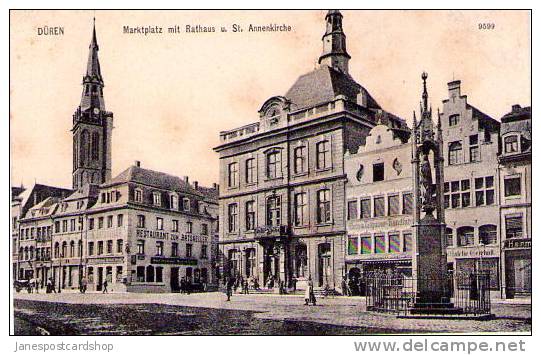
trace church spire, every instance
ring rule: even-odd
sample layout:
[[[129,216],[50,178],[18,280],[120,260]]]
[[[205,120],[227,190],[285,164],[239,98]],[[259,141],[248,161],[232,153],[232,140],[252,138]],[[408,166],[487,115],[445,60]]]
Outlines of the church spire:
[[[323,44],[323,52],[318,61],[320,65],[326,65],[342,71],[347,74],[348,72],[348,62],[351,57],[347,52],[346,47],[346,37],[343,31],[342,24],[342,19],[343,17],[339,10],[329,10],[325,17],[326,23],[326,31],[322,38]]]
[[[103,89],[104,85],[99,62],[98,54],[99,48],[96,33],[95,19],[94,17],[93,24],[92,40],[89,46],[89,52],[86,73],[83,79],[83,91],[81,101],[81,110],[93,109],[96,108],[103,111],[105,107],[103,96]]]
[[[420,112],[419,131],[421,134],[421,142],[425,140],[434,140],[434,127],[432,119],[432,108],[428,106],[428,95],[426,81],[429,75],[425,72],[422,72],[421,78],[423,81],[423,87],[422,100],[420,106]]]

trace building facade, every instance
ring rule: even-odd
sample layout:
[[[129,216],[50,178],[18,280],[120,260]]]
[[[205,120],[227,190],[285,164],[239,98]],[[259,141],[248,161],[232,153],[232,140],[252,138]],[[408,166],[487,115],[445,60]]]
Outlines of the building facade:
[[[188,177],[182,178],[164,173],[142,168],[138,162],[111,179],[111,145],[112,113],[105,110],[102,78],[98,56],[98,43],[94,26],[80,105],[73,116],[73,190],[35,187],[28,192],[16,189],[17,196],[11,201],[14,214],[12,237],[15,251],[13,274],[19,279],[37,279],[39,287],[44,287],[50,279],[56,290],[77,289],[84,283],[89,291],[102,291],[106,281],[109,291],[146,292],[179,292],[182,278],[196,290],[209,290],[216,284],[218,185],[209,188],[189,183]]]
[[[499,157],[499,170],[500,228],[502,257],[501,264],[503,295],[508,298],[531,295],[532,283],[532,259],[531,255],[532,225],[532,165],[531,147],[532,141],[531,118],[531,108],[514,105],[511,112],[501,117],[501,133],[502,151]]]
[[[443,203],[445,210],[445,239],[448,273],[464,274],[481,272],[489,274],[492,295],[512,297],[513,293],[524,294],[531,292],[531,241],[530,237],[531,189],[531,135],[529,109],[516,107],[499,122],[467,103],[467,96],[460,94],[460,80],[448,83],[449,97],[443,101],[443,109],[439,116],[442,132],[444,160],[444,180]],[[347,246],[346,267],[349,277],[357,278],[364,273],[375,270],[398,270],[407,275],[411,275],[412,198],[411,153],[410,142],[387,125],[381,124],[372,129],[364,144],[353,154],[346,154],[344,159],[347,176],[346,192],[348,241]]]
[[[221,144],[214,149],[220,154],[220,247],[222,271],[226,277],[250,278],[267,287],[277,287],[281,282],[290,287],[294,279],[298,290],[304,288],[311,277],[316,288],[332,290],[340,289],[345,270],[345,187],[346,179],[343,156],[346,151],[356,151],[376,122],[376,117],[385,113],[368,92],[349,75],[345,35],[342,29],[342,15],[334,9],[326,14],[326,31],[323,37],[323,52],[319,60],[320,67],[300,77],[284,96],[276,96],[267,100],[259,111],[259,122],[220,133]],[[388,120],[400,125],[402,121],[388,113]]]

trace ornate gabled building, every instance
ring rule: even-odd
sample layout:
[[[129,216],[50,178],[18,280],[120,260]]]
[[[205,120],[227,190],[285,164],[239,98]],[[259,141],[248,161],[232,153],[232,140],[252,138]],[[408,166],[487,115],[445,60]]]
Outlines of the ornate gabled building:
[[[499,179],[500,228],[502,257],[501,264],[503,295],[508,298],[513,298],[523,296],[531,296],[532,286],[532,132],[531,107],[522,107],[518,105],[513,105],[512,110],[501,118],[501,130],[502,150],[498,160],[499,166],[498,171]]]
[[[73,115],[73,181],[72,185],[75,190],[87,183],[100,184],[111,179],[111,159],[113,116],[112,112],[106,112],[103,92],[104,86],[98,55],[99,47],[97,41],[95,23],[94,24],[92,39],[89,48],[89,53],[86,72],[83,78],[83,89],[80,104]]]
[[[349,55],[346,50],[346,41],[342,26],[342,14],[334,9],[326,14],[326,31],[323,37],[323,49],[318,68],[298,78],[284,96],[276,96],[267,100],[259,110],[259,121],[236,129],[219,133],[221,142],[214,150],[220,154],[220,252],[222,256],[221,266],[226,276],[249,278],[265,286],[277,288],[281,282],[290,287],[295,279],[298,290],[304,288],[310,277],[318,289],[340,289],[344,268],[345,207],[344,200],[346,178],[343,158],[346,151],[356,152],[378,120],[407,135],[407,128],[403,120],[383,110],[368,92],[349,75],[348,68]]]

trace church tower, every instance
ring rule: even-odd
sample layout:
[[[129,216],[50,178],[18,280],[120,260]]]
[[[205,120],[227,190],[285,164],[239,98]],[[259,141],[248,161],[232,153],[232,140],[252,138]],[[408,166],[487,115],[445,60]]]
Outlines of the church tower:
[[[342,24],[342,19],[343,17],[339,10],[329,10],[325,18],[326,22],[326,31],[322,38],[323,44],[323,52],[318,61],[320,65],[326,65],[337,69],[347,74],[348,74],[348,62],[351,57],[347,52],[346,47],[346,37],[343,31]]]
[[[101,73],[98,55],[99,47],[97,41],[94,18],[93,34],[90,45],[86,73],[83,78],[83,87],[80,105],[73,115],[73,189],[77,189],[88,183],[100,184],[111,179],[111,143],[113,123],[113,113],[105,110],[105,106],[103,94],[104,83]]]

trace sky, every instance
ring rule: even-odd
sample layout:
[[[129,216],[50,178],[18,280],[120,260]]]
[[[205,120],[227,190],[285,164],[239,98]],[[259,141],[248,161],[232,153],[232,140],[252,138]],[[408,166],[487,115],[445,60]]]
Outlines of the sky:
[[[117,175],[138,160],[143,167],[180,176],[188,175],[191,180],[207,186],[218,181],[219,157],[213,150],[219,143],[219,133],[257,121],[259,108],[270,97],[285,94],[299,76],[314,69],[322,49],[321,38],[325,30],[325,11],[76,11],[10,11],[10,105],[11,173],[12,185],[40,183],[71,188],[72,158],[72,114],[79,105],[92,31],[92,19],[95,15],[106,109],[115,113],[112,143],[112,176]],[[515,105],[530,106],[531,60],[530,13],[526,11],[398,11],[342,11],[352,77],[369,91],[382,108],[411,122],[412,111],[418,108],[421,95],[421,72],[428,72],[429,99],[435,111],[448,96],[447,83],[453,80],[462,80],[462,94],[468,95],[468,102],[497,120]],[[123,26],[160,26],[164,30],[177,24],[184,30],[178,34],[124,34]],[[292,32],[248,32],[248,24],[263,25],[272,23],[290,25]],[[38,27],[62,26],[65,34],[58,36],[38,36]],[[217,33],[185,33],[185,25],[215,26]],[[232,24],[239,24],[245,31],[232,33]],[[478,29],[482,23],[494,24],[493,29]],[[219,32],[223,25],[229,32]]]

